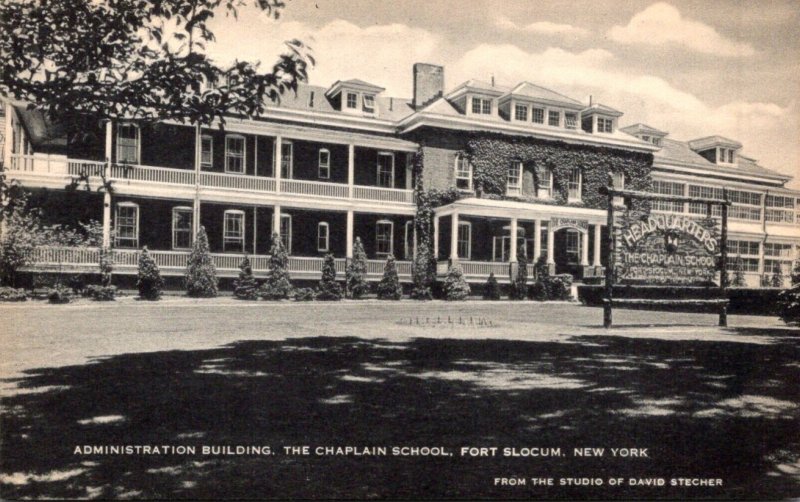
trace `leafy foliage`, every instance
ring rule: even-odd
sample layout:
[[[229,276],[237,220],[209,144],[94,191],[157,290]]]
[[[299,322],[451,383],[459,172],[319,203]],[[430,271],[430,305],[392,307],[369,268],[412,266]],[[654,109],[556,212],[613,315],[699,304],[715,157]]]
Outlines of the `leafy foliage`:
[[[294,291],[294,297],[295,301],[313,301],[315,298],[315,291],[311,288],[299,288]]]
[[[70,303],[72,296],[71,289],[58,285],[49,290],[47,298],[48,298],[49,303],[55,304],[59,304]]]
[[[137,286],[139,293],[139,298],[147,300],[156,300],[160,299],[164,285],[164,281],[161,275],[158,267],[154,260],[145,246],[139,256],[137,282]]]
[[[327,254],[324,259],[323,265],[321,271],[321,278],[316,295],[316,300],[331,301],[337,301],[342,299],[342,289],[340,284],[336,280],[335,260],[332,254]]]
[[[746,282],[744,274],[744,266],[743,261],[740,255],[736,255],[733,261],[733,280],[731,284],[734,287],[742,287],[746,286]]]
[[[524,240],[519,240],[517,250],[517,271],[516,276],[511,278],[511,285],[509,298],[515,300],[522,300],[526,298],[527,294],[527,257],[525,253],[525,244]]]
[[[206,297],[216,297],[218,292],[218,280],[216,274],[216,269],[211,256],[207,235],[204,227],[201,226],[194,241],[192,249],[187,262],[187,268],[185,278],[185,285],[188,296],[201,298]]]
[[[784,275],[780,266],[776,263],[773,267],[771,276],[770,281],[770,285],[773,287],[779,288],[783,287],[784,279]]]
[[[246,300],[258,300],[258,285],[253,273],[251,263],[248,257],[245,256],[239,266],[240,269],[238,279],[234,281],[234,296],[239,299]]]
[[[484,287],[483,295],[483,299],[488,300],[499,300],[501,297],[500,287],[494,274],[491,272]]]
[[[346,293],[348,298],[355,299],[362,298],[369,290],[369,285],[366,279],[367,275],[367,256],[360,238],[356,237],[353,248],[353,257],[349,262],[346,269]]]
[[[102,285],[88,285],[85,290],[85,295],[96,301],[114,301],[116,296],[117,290],[116,286],[110,285],[106,286]]]
[[[399,300],[402,295],[402,288],[399,280],[394,256],[390,254],[387,258],[384,268],[383,276],[377,287],[377,295],[378,299],[387,300]]]
[[[287,299],[292,295],[293,289],[288,270],[288,255],[281,239],[278,233],[272,233],[272,245],[270,250],[269,271],[266,280],[259,290],[259,294],[263,299],[272,300]]]
[[[796,260],[794,264],[792,274],[792,284],[791,288],[781,291],[778,298],[778,314],[783,321],[788,324],[800,324],[800,260]]]
[[[10,287],[0,287],[0,302],[12,302],[25,301],[27,300],[27,296],[26,292],[22,289],[18,289]]]
[[[107,248],[103,248],[100,250],[99,265],[101,280],[101,285],[105,287],[111,286],[113,270],[113,256],[111,250]]]
[[[467,299],[470,293],[470,287],[464,278],[461,268],[457,265],[453,265],[448,270],[448,272],[444,282],[444,287],[445,299],[449,301],[462,301]]]

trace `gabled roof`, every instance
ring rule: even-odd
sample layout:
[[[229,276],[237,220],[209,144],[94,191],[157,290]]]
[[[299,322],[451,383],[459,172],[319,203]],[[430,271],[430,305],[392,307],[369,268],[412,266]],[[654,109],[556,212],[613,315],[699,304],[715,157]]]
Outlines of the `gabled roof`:
[[[509,91],[509,92],[503,99],[509,96],[529,98],[536,101],[541,101],[564,104],[571,105],[574,107],[580,107],[584,106],[581,102],[565,95],[538,85],[526,81],[519,84]]]
[[[792,177],[763,167],[748,157],[737,155],[737,164],[730,166],[719,165],[709,161],[694,151],[690,146],[691,142],[679,141],[665,138],[662,142],[662,149],[654,153],[654,166],[658,167],[661,164],[677,164],[725,174],[746,174],[780,179],[785,181]]]
[[[742,148],[742,144],[738,141],[723,137],[724,136],[714,135],[689,141],[688,144],[693,150],[700,151],[719,146],[737,149]]]
[[[342,112],[334,108],[328,98],[325,87],[299,83],[296,93],[289,91],[282,95],[279,104],[269,103],[268,106],[274,106],[278,108],[330,113],[342,116]],[[407,99],[378,96],[374,99],[378,111],[373,118],[390,121],[398,121],[414,112],[411,100]],[[313,107],[311,96],[313,92]]]
[[[469,91],[492,95],[498,97],[504,94],[510,90],[510,87],[499,85],[492,85],[491,83],[475,79],[471,79],[465,82],[464,82],[445,95],[449,98],[453,98],[465,92]]]
[[[582,110],[583,113],[593,113],[591,112],[599,113],[616,117],[622,116],[624,113],[609,106],[598,103],[595,103],[587,107]]]
[[[632,135],[642,134],[646,134],[652,136],[663,137],[668,135],[668,133],[657,129],[653,127],[646,124],[640,123],[635,124],[619,129],[622,131],[628,133]]]
[[[359,79],[351,79],[343,81],[341,80],[336,81],[326,92],[327,97],[334,97],[344,88],[361,91],[369,93],[379,94],[385,90],[384,88],[364,81]]]

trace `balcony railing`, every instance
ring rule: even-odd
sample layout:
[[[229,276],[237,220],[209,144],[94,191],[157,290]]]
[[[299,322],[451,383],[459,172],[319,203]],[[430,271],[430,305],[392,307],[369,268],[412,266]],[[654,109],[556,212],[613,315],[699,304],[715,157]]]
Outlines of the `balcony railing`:
[[[349,186],[345,184],[333,183],[325,183],[302,180],[284,179],[281,182],[281,191],[287,193],[344,199],[349,198]]]
[[[467,281],[485,281],[492,273],[500,283],[508,283],[511,272],[516,276],[517,267],[508,262],[476,261],[464,261],[458,260],[458,264],[462,271],[464,276]],[[437,264],[437,275],[442,276],[446,275],[449,267],[449,261],[439,261]],[[534,272],[532,264],[528,264],[527,269],[527,276],[529,280],[534,278]]]

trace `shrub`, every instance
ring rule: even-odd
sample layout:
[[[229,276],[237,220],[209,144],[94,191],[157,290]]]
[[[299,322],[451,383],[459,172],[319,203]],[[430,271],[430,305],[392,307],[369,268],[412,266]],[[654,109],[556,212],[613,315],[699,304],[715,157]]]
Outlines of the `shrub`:
[[[549,266],[545,256],[539,256],[536,261],[534,265],[534,275],[536,279],[541,281],[546,282],[549,277]]]
[[[462,301],[467,299],[470,293],[470,287],[464,278],[462,270],[457,264],[449,268],[444,284],[445,299],[449,301]]]
[[[787,324],[796,324],[800,323],[800,283],[796,283],[790,288],[779,293],[777,305],[779,317]]]
[[[90,285],[85,289],[86,293],[92,300],[97,301],[114,301],[117,292],[117,288],[112,285],[108,286],[98,285]]]
[[[772,287],[781,288],[783,287],[784,277],[782,270],[779,264],[776,263],[773,267],[772,274],[770,279],[770,283]]]
[[[245,256],[239,266],[240,270],[238,279],[234,281],[234,296],[239,299],[246,300],[258,300],[258,283],[253,275],[251,263],[248,257]]]
[[[500,287],[494,274],[491,272],[484,287],[483,295],[483,299],[488,300],[499,300],[501,296],[500,291]]]
[[[67,281],[68,286],[72,289],[73,293],[77,295],[82,294],[87,285],[87,278],[85,274],[77,274],[69,277]]]
[[[568,300],[572,299],[571,291],[572,277],[570,274],[561,274],[559,275],[551,276],[546,283],[548,298],[551,300]]]
[[[348,298],[357,299],[361,298],[369,292],[369,285],[366,279],[367,273],[367,256],[364,250],[361,240],[357,237],[354,244],[353,251],[353,257],[349,262],[346,269],[346,293]]]
[[[187,269],[185,277],[185,284],[188,296],[201,298],[216,297],[218,292],[218,280],[216,274],[216,270],[211,256],[206,231],[202,225],[198,232],[187,262]]]
[[[48,296],[47,296],[49,303],[56,304],[60,304],[69,303],[71,300],[71,292],[69,289],[59,285],[52,288],[48,291]]]
[[[734,274],[733,279],[731,285],[734,287],[742,287],[746,286],[746,282],[744,274],[744,266],[743,261],[740,255],[737,255],[733,261],[733,270]]]
[[[510,278],[511,285],[510,287],[509,298],[515,300],[521,300],[526,298],[527,294],[527,257],[525,253],[525,244],[524,240],[519,243],[517,254],[517,271],[516,276]]]
[[[329,301],[339,301],[342,297],[342,290],[340,284],[336,282],[335,260],[332,254],[327,254],[324,259],[323,265],[321,271],[322,275],[316,295],[316,300]]]
[[[794,263],[791,275],[791,285],[794,286],[800,284],[800,259],[794,261]]]
[[[433,299],[433,287],[435,283],[437,266],[436,259],[431,252],[429,246],[422,244],[418,245],[412,264],[412,274],[413,284],[410,296],[412,299],[424,301]]]
[[[528,297],[533,300],[540,301],[546,301],[549,299],[547,286],[545,282],[541,280],[537,279],[530,287],[528,291]]]
[[[9,287],[0,287],[0,301],[8,302],[27,301],[27,295],[24,289],[20,289]]]
[[[287,299],[293,294],[293,287],[291,283],[288,268],[288,256],[282,241],[278,233],[272,233],[272,245],[270,250],[269,271],[266,280],[258,290],[259,296],[267,300],[272,300]]]
[[[294,299],[297,301],[311,301],[315,299],[315,291],[311,288],[299,288],[294,291]]]
[[[402,295],[402,290],[397,273],[394,255],[389,254],[384,269],[383,276],[377,287],[377,295],[378,299],[387,300],[399,300]]]
[[[164,281],[161,276],[159,268],[145,246],[140,255],[138,265],[137,287],[139,292],[139,298],[146,300],[156,300],[160,299],[164,285]]]
[[[101,285],[105,287],[111,286],[113,269],[113,258],[111,250],[107,248],[102,248],[100,251],[99,264],[101,279]]]

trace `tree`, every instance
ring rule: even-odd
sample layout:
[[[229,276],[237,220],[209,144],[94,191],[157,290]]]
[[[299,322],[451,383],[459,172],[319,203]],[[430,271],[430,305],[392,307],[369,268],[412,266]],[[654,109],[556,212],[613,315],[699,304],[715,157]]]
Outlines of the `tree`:
[[[770,283],[772,287],[781,288],[783,287],[784,277],[780,264],[776,263],[773,266],[771,280],[770,278]]]
[[[357,299],[362,298],[369,290],[369,285],[366,279],[367,273],[367,256],[360,238],[356,237],[353,248],[353,257],[348,264],[346,270],[346,292],[348,298]]]
[[[394,256],[390,254],[387,258],[384,268],[383,276],[377,287],[377,293],[378,299],[387,300],[399,300],[402,295],[402,290],[397,273],[396,265]]]
[[[746,286],[746,282],[744,274],[744,266],[743,261],[740,255],[736,255],[733,261],[733,267],[734,275],[733,280],[731,285],[734,287],[742,287]]]
[[[800,323],[800,258],[794,262],[791,278],[792,284],[791,288],[785,290],[780,292],[778,298],[778,315],[786,324],[796,324]]]
[[[800,258],[794,261],[793,267],[791,275],[791,282],[792,286],[796,286],[796,285],[800,284]]]
[[[238,279],[234,281],[234,296],[239,299],[246,300],[254,300],[258,299],[258,285],[253,273],[251,263],[248,257],[245,255],[239,266],[240,270]]]
[[[138,268],[137,286],[140,298],[146,300],[156,300],[160,299],[164,285],[164,281],[160,274],[160,270],[146,247],[144,247],[139,257]]]
[[[327,254],[324,259],[323,265],[321,271],[321,278],[316,295],[316,300],[331,301],[337,301],[342,299],[342,292],[341,285],[336,280],[335,260],[332,254]]]
[[[32,254],[35,247],[41,243],[39,233],[41,225],[39,211],[27,208],[27,198],[17,199],[14,204],[4,204],[2,209],[3,217],[2,221],[3,229],[0,239],[0,280],[3,284],[15,286],[18,270],[32,262]]]
[[[198,232],[187,262],[187,268],[185,278],[185,283],[187,294],[191,297],[216,297],[218,292],[218,280],[216,274],[216,270],[210,252],[207,235],[204,227],[201,226]]]
[[[101,119],[123,117],[150,120],[172,120],[207,125],[228,115],[259,116],[270,101],[276,101],[285,90],[296,90],[298,81],[306,80],[308,66],[315,63],[306,46],[298,40],[286,42],[287,50],[269,71],[261,71],[258,64],[238,61],[227,67],[218,66],[208,55],[207,45],[216,39],[208,24],[216,14],[238,15],[238,8],[249,5],[277,19],[284,6],[283,0],[144,0],[133,2],[112,2],[108,0],[30,0],[23,2],[0,2],[0,52],[3,62],[0,92],[32,103],[42,109],[54,120],[68,127],[87,114]],[[204,88],[203,82],[214,82],[214,88]]]
[[[445,299],[449,301],[459,301],[466,300],[471,292],[470,287],[464,278],[461,268],[457,265],[454,265],[449,268],[444,284]]]
[[[270,250],[269,267],[267,278],[259,290],[259,295],[263,298],[269,300],[287,299],[292,295],[293,289],[288,270],[288,256],[282,240],[278,233],[272,233],[272,245]]]
[[[494,274],[491,272],[484,287],[483,295],[483,299],[488,300],[499,300],[501,296],[500,287]]]

